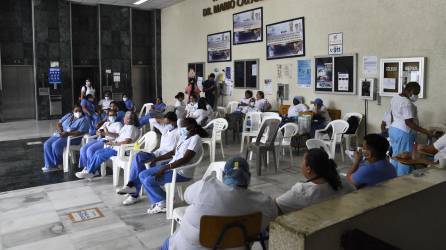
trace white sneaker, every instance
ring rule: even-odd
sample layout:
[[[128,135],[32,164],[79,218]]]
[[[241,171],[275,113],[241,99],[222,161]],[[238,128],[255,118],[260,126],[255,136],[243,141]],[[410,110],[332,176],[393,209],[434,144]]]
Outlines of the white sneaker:
[[[157,203],[157,204],[153,206],[147,210],[147,213],[151,215],[153,214],[162,213],[166,213],[166,209],[165,204]]]
[[[139,198],[138,197],[134,197],[130,195],[128,195],[128,196],[122,203],[122,204],[127,206],[130,205],[137,203],[139,200]]]
[[[42,167],[42,171],[45,173],[57,171],[60,171],[61,169],[57,167],[53,168],[47,167]]]
[[[87,178],[88,179],[92,179],[94,176],[94,174],[88,173],[88,171],[84,169],[85,170],[83,170],[79,172],[75,173],[75,176],[78,178],[83,179]]]
[[[135,194],[136,192],[136,188],[134,187],[130,187],[126,185],[116,190],[117,194],[121,195],[128,194]]]

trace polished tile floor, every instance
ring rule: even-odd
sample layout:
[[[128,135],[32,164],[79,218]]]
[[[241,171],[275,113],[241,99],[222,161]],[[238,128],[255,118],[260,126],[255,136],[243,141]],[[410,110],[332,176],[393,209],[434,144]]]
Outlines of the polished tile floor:
[[[7,141],[38,138],[49,137],[55,130],[56,120],[44,120],[40,121],[32,120],[24,120],[22,121],[10,122],[4,123],[0,123],[0,141]]]
[[[111,176],[94,178],[93,181],[65,179],[62,173],[51,173],[43,176],[62,174],[62,183],[47,185],[43,181],[36,187],[7,191],[0,194],[0,250],[13,249],[65,249],[157,249],[169,234],[170,224],[165,218],[164,214],[147,216],[146,211],[148,204],[145,197],[138,203],[127,208],[120,204],[124,197],[115,194]],[[291,167],[288,155],[280,157],[280,171],[276,174],[272,169],[265,169],[260,177],[255,176],[255,170],[252,169],[253,175],[251,183],[251,188],[271,196],[276,197],[290,188],[296,182],[304,179],[297,170],[302,158],[302,153],[295,157]],[[72,212],[89,208],[98,208],[104,216],[100,218],[83,222],[73,223],[67,215]],[[36,157],[27,163],[36,174],[41,167],[38,150],[32,154]],[[206,155],[202,163],[197,169],[195,178],[200,179],[209,164],[209,155]],[[239,150],[239,144],[230,144],[225,146],[226,159],[231,156],[237,155]],[[7,179],[20,178],[20,173],[16,172],[16,176],[10,176],[11,171],[1,171],[5,167],[0,157],[0,177]],[[339,164],[339,172],[345,172],[348,165],[347,159],[345,164]],[[8,158],[9,164],[22,161],[22,158]],[[221,154],[217,151],[217,161],[223,160]],[[37,132],[31,132],[29,136],[37,135],[44,136]],[[18,143],[16,151],[21,151]],[[28,182],[25,178],[18,182]],[[35,145],[35,149],[42,146]]]

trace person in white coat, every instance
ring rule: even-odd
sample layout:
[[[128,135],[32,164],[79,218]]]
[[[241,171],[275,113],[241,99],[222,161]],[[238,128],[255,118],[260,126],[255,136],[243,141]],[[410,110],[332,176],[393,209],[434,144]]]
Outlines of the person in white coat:
[[[195,183],[188,187],[185,193],[185,200],[189,205],[186,210],[180,226],[170,238],[166,240],[160,250],[174,249],[191,250],[208,249],[200,245],[199,241],[200,227],[200,220],[203,215],[228,216],[237,216],[250,214],[256,212],[262,212],[262,229],[266,229],[269,224],[278,214],[277,209],[272,198],[260,192],[253,191],[249,189],[250,178],[249,165],[245,159],[240,157],[233,157],[226,162],[223,175],[223,183],[214,177],[208,177]]]

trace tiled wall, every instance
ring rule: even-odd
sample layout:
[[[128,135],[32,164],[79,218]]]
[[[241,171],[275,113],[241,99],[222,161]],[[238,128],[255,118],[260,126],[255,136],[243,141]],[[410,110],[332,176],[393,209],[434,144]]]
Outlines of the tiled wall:
[[[86,5],[76,4],[72,4],[72,35],[73,57],[73,65],[98,65],[98,51],[99,47],[98,40],[98,34],[99,26],[98,28],[97,10],[97,6]]]

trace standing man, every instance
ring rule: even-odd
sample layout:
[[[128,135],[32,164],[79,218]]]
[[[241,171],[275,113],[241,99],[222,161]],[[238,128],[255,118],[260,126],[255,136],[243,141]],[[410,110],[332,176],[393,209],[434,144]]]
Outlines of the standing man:
[[[213,73],[211,73],[206,81],[203,82],[203,92],[205,92],[205,96],[208,103],[213,109],[215,105],[215,97],[216,89],[215,74]]]
[[[404,152],[412,152],[417,132],[424,134],[431,137],[434,137],[433,133],[423,128],[418,125],[417,107],[414,103],[417,101],[420,90],[420,85],[416,82],[409,82],[405,87],[402,93],[393,97],[390,104],[391,120],[391,124],[388,131],[394,156],[396,156]],[[392,165],[396,168],[398,176],[409,174],[412,170],[412,167],[400,163],[395,160],[391,160]]]

